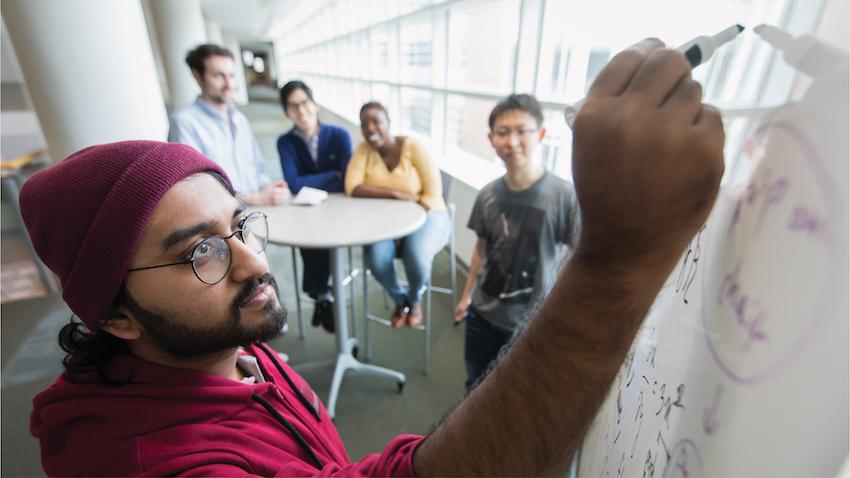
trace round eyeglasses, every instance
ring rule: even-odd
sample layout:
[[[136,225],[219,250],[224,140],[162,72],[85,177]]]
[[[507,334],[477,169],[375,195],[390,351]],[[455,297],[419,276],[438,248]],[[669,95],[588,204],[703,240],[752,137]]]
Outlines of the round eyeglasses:
[[[180,265],[191,264],[196,277],[204,283],[212,285],[221,281],[229,271],[232,261],[232,252],[227,240],[236,235],[252,252],[259,254],[264,251],[268,243],[268,227],[267,216],[261,212],[253,212],[241,220],[235,230],[229,236],[210,236],[195,246],[187,260],[172,263],[128,269],[127,273],[131,272]]]

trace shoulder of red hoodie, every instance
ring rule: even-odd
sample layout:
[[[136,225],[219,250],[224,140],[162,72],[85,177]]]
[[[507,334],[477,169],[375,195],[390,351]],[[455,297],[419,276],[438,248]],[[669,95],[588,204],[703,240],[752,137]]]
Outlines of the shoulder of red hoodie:
[[[43,468],[49,476],[66,475],[158,476],[171,475],[244,476],[250,474],[263,476],[288,475],[308,476],[313,474],[349,476],[412,476],[412,454],[424,438],[412,435],[400,435],[392,440],[381,453],[367,456],[358,462],[351,463],[336,429],[321,403],[304,379],[277,357],[271,358],[259,348],[261,344],[247,347],[246,352],[256,357],[266,376],[266,383],[247,384],[220,377],[182,369],[164,367],[127,355],[114,358],[109,370],[112,378],[130,378],[129,384],[117,386],[106,385],[93,373],[71,379],[65,373],[50,387],[36,396],[31,417],[31,433],[40,441]],[[294,427],[323,465],[321,471],[288,430],[253,397],[261,397]],[[272,360],[276,362],[309,401],[315,397],[319,416],[300,401]]]

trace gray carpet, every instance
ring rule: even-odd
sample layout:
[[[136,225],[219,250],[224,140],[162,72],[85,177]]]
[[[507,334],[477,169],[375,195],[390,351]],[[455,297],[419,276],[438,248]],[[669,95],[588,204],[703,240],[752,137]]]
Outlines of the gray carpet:
[[[2,373],[2,389],[48,377],[54,377],[62,371],[61,363],[64,353],[58,345],[57,335],[62,326],[68,323],[71,316],[71,310],[61,301],[48,314],[40,319],[38,326],[34,330],[19,347],[8,363],[4,363]]]

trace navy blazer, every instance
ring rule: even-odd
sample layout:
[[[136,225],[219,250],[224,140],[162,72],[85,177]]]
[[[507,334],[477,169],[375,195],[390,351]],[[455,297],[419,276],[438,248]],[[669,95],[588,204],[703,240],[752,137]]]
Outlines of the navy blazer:
[[[302,187],[307,186],[331,192],[343,192],[345,172],[352,154],[352,144],[351,139],[347,131],[337,126],[320,124],[319,135],[317,161],[313,161],[304,140],[295,134],[295,128],[277,138],[277,146],[284,178],[292,192],[296,195]]]

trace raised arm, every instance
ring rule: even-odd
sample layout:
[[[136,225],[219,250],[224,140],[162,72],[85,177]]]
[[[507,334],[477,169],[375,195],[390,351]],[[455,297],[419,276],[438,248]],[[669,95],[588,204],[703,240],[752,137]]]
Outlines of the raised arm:
[[[701,88],[691,80],[689,66],[681,54],[663,47],[658,40],[644,40],[615,57],[597,78],[575,122],[573,149],[573,173],[582,216],[582,229],[577,247],[544,302],[502,361],[415,452],[413,464],[417,476],[479,475],[526,476],[563,474],[573,453],[606,394],[650,305],[692,236],[707,217],[717,193],[723,169],[723,130],[718,111],[701,104]]]

